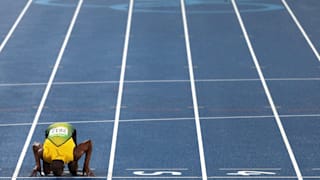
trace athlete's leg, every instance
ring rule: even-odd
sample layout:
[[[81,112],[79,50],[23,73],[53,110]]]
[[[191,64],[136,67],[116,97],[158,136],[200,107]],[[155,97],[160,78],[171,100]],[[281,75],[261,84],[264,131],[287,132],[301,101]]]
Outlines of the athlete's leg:
[[[74,160],[77,161],[81,158],[81,157],[85,152],[85,158],[83,168],[83,175],[92,176],[94,176],[93,172],[90,170],[89,166],[90,158],[91,160],[92,148],[93,146],[91,140],[84,141],[86,142],[81,143],[75,147],[74,152]]]

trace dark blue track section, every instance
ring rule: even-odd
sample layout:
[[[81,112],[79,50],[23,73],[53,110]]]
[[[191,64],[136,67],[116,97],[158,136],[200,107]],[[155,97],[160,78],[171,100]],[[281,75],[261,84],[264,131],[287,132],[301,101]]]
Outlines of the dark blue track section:
[[[108,120],[112,120],[114,117],[114,112],[116,100],[116,94],[117,84],[101,84],[99,85],[95,84],[93,85],[74,85],[54,86],[50,95],[48,98],[45,109],[43,111],[42,116],[42,120],[51,122],[54,121],[81,121]]]
[[[136,168],[143,170],[147,173],[153,173],[158,170],[144,170],[149,168],[158,169],[168,169],[185,168],[182,172],[183,176],[201,176],[198,158],[197,144],[195,140],[196,133],[194,126],[194,121],[190,120],[180,120],[182,121],[165,122],[157,121],[143,122],[121,123],[120,127],[117,156],[115,166],[116,168],[114,174],[116,176],[132,176],[135,171],[140,171]],[[146,137],[145,134],[149,134]]]
[[[68,18],[73,14],[63,9],[57,9],[52,7],[42,6],[38,6],[33,4],[18,27],[5,48],[0,57],[0,68],[1,74],[0,79],[1,83],[11,84],[12,83],[28,83],[47,82],[58,51],[60,47],[68,25]],[[9,148],[1,148],[0,153],[4,155],[1,159],[1,176],[10,177],[14,170],[28,132],[42,95],[45,86],[25,86],[23,84],[16,86],[11,86],[5,85],[0,88],[1,102],[0,100],[1,114],[1,122],[10,123],[30,123],[23,126],[1,127],[1,135],[7,135],[8,137],[1,141],[2,147],[11,147]],[[0,12],[6,14],[12,25],[17,16],[23,8],[25,1],[21,1],[14,5],[8,2],[6,10]],[[5,28],[0,31],[9,30],[7,23],[3,23]],[[9,145],[16,142],[22,142],[15,145]],[[33,162],[29,162],[29,167],[33,166]],[[12,132],[17,132],[17,133],[13,137]]]
[[[201,116],[206,117],[244,116],[270,115],[272,114],[269,104],[265,98],[264,91],[261,86],[259,81],[252,81],[248,82],[201,82],[197,83],[199,103]],[[252,100],[255,99],[255,101]]]
[[[236,168],[243,169],[265,168],[272,167],[282,169],[276,171],[277,176],[294,176],[294,172],[290,164],[290,160],[286,153],[286,150],[276,126],[276,124],[273,118],[251,119],[232,119],[210,120],[202,121],[203,130],[204,134],[205,152],[207,155],[207,164],[209,176],[222,176],[226,173],[232,173],[237,172]]]
[[[18,158],[18,153],[19,155],[24,144],[22,143],[16,143],[18,142],[22,142],[25,140],[25,136],[28,132],[30,127],[28,126],[6,126],[2,127],[1,125],[0,130],[3,140],[0,141],[0,146],[5,148],[1,148],[0,153],[5,154],[5,155],[0,157],[1,163],[1,168],[0,172],[2,177],[11,177],[16,166],[16,165]],[[12,137],[12,132],[20,132],[13,136]]]
[[[121,114],[121,119],[143,119],[166,118],[193,117],[193,113],[192,100],[190,96],[191,93],[189,89],[190,85],[187,83],[150,83],[132,84],[128,83],[126,86],[127,91],[124,92],[123,105],[124,107]],[[166,96],[163,96],[164,89],[166,93]]]
[[[98,0],[93,0],[91,1],[85,1],[80,13],[68,47],[68,49],[61,64],[61,70],[57,73],[56,81],[114,81],[118,81],[120,72],[122,53],[124,41],[124,34],[126,26],[127,14],[126,12],[113,11],[106,7],[116,3],[128,3],[128,0],[113,0],[105,2]],[[101,8],[97,7],[91,7],[96,4],[100,4]],[[70,11],[70,7],[66,7],[69,11]]]
[[[155,12],[151,13],[141,12],[134,8],[134,11],[132,23],[133,23],[130,37],[130,41],[127,64],[128,70],[127,68],[126,80],[167,80],[188,79],[186,55],[183,33],[182,19],[179,7],[179,1],[175,0],[166,0],[162,1],[155,1],[160,4],[158,6],[169,4],[174,6],[170,8],[174,13],[165,13]],[[138,10],[140,4],[152,4],[142,0],[137,0],[136,4]],[[145,7],[146,10],[152,11],[152,7]],[[169,9],[164,7],[163,9]]]
[[[320,1],[316,0],[300,1],[288,0],[287,2],[290,6],[293,11],[301,24],[311,40],[319,52],[320,47],[320,43],[318,40],[320,37],[320,30],[318,26],[320,23],[319,17],[320,13],[319,11]]]
[[[243,16],[248,32],[252,37],[252,42],[266,78],[314,78],[319,77],[319,63],[303,36],[287,11],[276,11],[278,12],[258,14],[252,17],[245,13]],[[299,79],[292,81],[288,80],[281,81],[269,81],[268,83],[280,115],[310,115],[319,113],[318,97],[317,92],[319,81],[300,81]],[[315,132],[316,127],[313,123],[314,121],[308,121],[306,117],[301,117],[301,121],[296,121],[297,117],[292,120],[287,118],[283,118],[284,127],[288,132],[288,138],[300,166],[302,174],[305,176],[319,175],[319,171],[313,170],[315,167],[314,161],[309,161],[312,154],[317,152],[313,147],[318,143],[315,143],[311,146],[303,143],[302,138],[307,139],[312,139],[317,134],[311,135],[309,132]],[[300,11],[304,8],[310,7],[310,11],[301,16],[302,24],[306,26],[306,30],[315,35],[311,36],[311,40],[318,36],[317,29],[312,22],[312,18],[308,20],[303,20],[308,13],[312,13],[315,1],[310,1],[303,6],[299,3],[292,3],[292,1],[288,1],[288,5],[295,4],[292,8],[299,6]],[[296,122],[295,127],[298,127],[308,132],[297,134],[297,131],[293,131],[293,122]],[[303,155],[301,148],[308,148]],[[277,1],[267,1],[275,3],[282,3]],[[256,19],[264,19],[259,21]],[[299,19],[299,12],[297,16]]]
[[[319,77],[320,73],[318,66],[318,62],[304,38],[287,11],[284,10],[280,11],[275,11],[271,13],[258,13],[253,16],[243,13],[243,20],[247,28],[249,34],[257,56],[266,78],[292,78],[303,77],[301,78]],[[282,4],[278,0],[266,1],[266,2],[270,2]]]
[[[253,116],[266,116],[273,115],[260,81],[237,81],[234,79],[259,79],[258,74],[254,65],[236,16],[233,12],[223,14],[188,14],[193,58],[193,63],[198,66],[195,70],[195,77],[198,79],[232,79],[229,81],[205,81],[197,82],[199,104],[200,108],[200,114],[202,121],[202,129],[204,141],[204,150],[206,157],[208,176],[218,176],[235,175],[244,168],[248,170],[257,170],[272,167],[280,168],[272,175],[283,176],[296,176],[292,165],[274,118],[262,119]],[[246,13],[247,6],[239,1],[239,8],[244,10],[244,16],[256,17],[260,15],[271,14],[270,12],[264,12]],[[224,2],[224,7],[230,11],[233,9],[231,3]],[[221,119],[203,121],[209,117],[221,117]],[[187,11],[194,11],[194,6],[188,6]],[[235,119],[228,119],[235,116],[240,117]],[[274,14],[282,10],[278,10],[271,13]],[[204,24],[210,22],[209,26]]]
[[[99,4],[105,8],[92,7],[90,5],[99,1],[85,1],[83,5],[74,28],[55,80],[56,84],[52,87],[39,121],[44,125],[39,125],[33,137],[33,141],[43,142],[44,138],[43,134],[46,128],[51,122],[64,121],[79,122],[74,124],[77,130],[78,143],[90,138],[94,144],[94,148],[92,160],[90,165],[94,170],[96,176],[102,177],[107,175],[106,172],[109,159],[110,144],[112,135],[114,114],[118,87],[118,83],[107,83],[91,84],[86,82],[93,82],[109,80],[116,81],[119,79],[121,61],[125,26],[127,14],[124,12],[113,11],[107,8],[111,4],[116,1],[109,1],[104,4]],[[21,170],[20,176],[25,177],[30,173],[30,168],[34,163],[31,147],[28,152]],[[76,3],[69,3],[64,6],[55,6],[38,4],[39,7],[46,7],[60,9],[73,13]],[[56,82],[75,82],[70,84]],[[88,122],[99,121],[99,122],[87,124]],[[82,160],[78,165],[82,168]],[[123,0],[122,3],[127,3],[127,0]],[[76,83],[80,81],[85,83]],[[71,21],[71,17],[67,20]]]
[[[278,111],[284,115],[289,115],[310,114],[318,114],[320,110],[319,102],[320,98],[316,93],[319,92],[320,82],[318,81],[289,81],[283,82],[273,81],[269,83],[270,87],[273,91],[274,98],[277,100],[277,104],[279,107]]]
[[[306,176],[319,176],[320,172],[319,171],[319,161],[318,150],[320,145],[318,139],[320,135],[318,130],[319,128],[319,117],[314,117],[303,117],[287,118],[283,118],[283,121],[286,128],[296,154],[297,158],[302,170],[302,173]]]
[[[27,123],[31,122],[36,110],[38,103],[40,101],[40,97],[39,94],[43,93],[43,88],[44,87],[40,86],[31,87],[33,86],[29,87],[0,87],[0,94],[5,94],[5,98],[0,99],[0,103],[1,115],[0,120],[4,122],[15,123]],[[18,100],[13,100],[17,98],[18,96]]]
[[[140,82],[142,83],[125,83],[121,113],[121,119],[143,119],[147,122],[136,122],[120,123],[117,148],[114,168],[114,176],[119,177],[128,177],[132,176],[139,177],[134,173],[142,170],[145,174],[159,172],[174,171],[174,169],[184,169],[180,176],[186,177],[201,176],[198,147],[197,146],[195,124],[193,117],[193,107],[190,88],[190,83],[186,82],[178,83]],[[180,13],[173,13],[147,12],[153,9],[150,7],[145,7],[144,12],[134,9],[133,13],[132,30],[130,35],[130,39],[125,80],[170,80],[189,79],[183,31],[182,18]],[[179,4],[179,0],[167,0],[165,1],[157,1],[159,6],[169,4],[174,6],[168,8],[164,7],[162,10],[169,9],[174,12],[180,12]],[[137,0],[137,9],[139,4],[147,3],[142,0]],[[159,175],[162,176],[171,176],[170,172]],[[174,121],[174,118],[182,118],[181,121]],[[161,121],[164,117],[166,121]],[[189,119],[182,119],[186,117]]]
[[[66,32],[73,14],[72,11],[61,8],[56,8],[49,6],[40,6],[33,4],[14,33],[14,37],[11,38],[1,55],[0,60],[0,70],[2,74],[0,77],[0,81],[4,83],[28,83],[47,82],[58,53],[63,41]],[[50,31],[46,30],[50,29]]]
[[[7,34],[11,27],[14,23],[19,14],[22,10],[27,1],[22,1],[3,0],[1,1],[0,2],[0,6],[5,7],[7,8],[1,8],[0,15],[0,21],[1,25],[0,32],[0,42],[2,42]]]
[[[197,79],[210,79],[243,78],[258,78],[253,64],[241,31],[234,13],[225,13],[221,14],[209,13],[198,14],[192,13],[188,14],[189,12],[193,12],[197,10],[200,6],[187,6],[187,10],[189,24],[190,37],[193,60],[195,74]],[[232,12],[233,10],[230,3],[222,3],[227,12]],[[201,7],[206,7],[204,3]]]

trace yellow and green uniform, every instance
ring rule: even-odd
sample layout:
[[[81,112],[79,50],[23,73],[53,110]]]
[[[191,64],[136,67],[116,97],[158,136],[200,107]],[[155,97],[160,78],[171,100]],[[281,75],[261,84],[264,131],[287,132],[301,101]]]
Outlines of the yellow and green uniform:
[[[43,158],[45,162],[50,163],[54,160],[61,160],[66,164],[74,160],[73,153],[74,149],[76,145],[72,137],[75,130],[71,124],[67,123],[54,123],[47,128],[46,133],[46,138],[43,145]]]

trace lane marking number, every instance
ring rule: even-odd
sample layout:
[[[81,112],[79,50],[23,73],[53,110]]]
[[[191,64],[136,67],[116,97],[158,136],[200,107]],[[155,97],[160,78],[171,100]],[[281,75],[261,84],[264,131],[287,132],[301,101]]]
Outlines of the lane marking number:
[[[261,171],[257,171],[243,170],[239,170],[241,171],[237,171],[236,173],[227,173],[227,175],[234,176],[255,176],[270,175],[276,175],[276,173],[272,172]]]
[[[166,174],[173,176],[181,176],[182,174],[181,172],[175,171],[156,171],[152,172],[138,171],[134,171],[133,173],[134,175],[143,176],[160,176]]]

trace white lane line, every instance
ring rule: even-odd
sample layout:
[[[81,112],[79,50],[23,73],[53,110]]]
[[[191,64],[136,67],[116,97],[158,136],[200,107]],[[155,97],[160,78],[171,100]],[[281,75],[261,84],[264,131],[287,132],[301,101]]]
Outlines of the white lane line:
[[[76,9],[69,27],[63,43],[57,58],[56,61],[55,65],[53,69],[50,77],[45,90],[38,108],[36,113],[31,127],[24,145],[19,158],[14,172],[12,176],[12,180],[16,180],[16,178],[17,178],[27,151],[36,127],[43,108],[44,106],[49,93],[53,82],[60,63],[65,50],[72,32],[75,23],[81,7],[83,2],[83,0],[79,0],[79,2]]]
[[[254,119],[255,121],[260,120],[267,118],[272,118],[275,116],[273,115],[263,115],[259,116],[227,116],[207,117],[201,117],[202,120],[228,120],[249,119]],[[160,118],[140,119],[124,119],[119,121],[119,123],[141,122],[149,122],[170,121],[187,121],[194,120],[194,117],[183,117],[179,118]],[[114,123],[114,120],[84,120],[80,121],[65,121],[72,124],[84,124],[105,123]],[[320,114],[302,114],[300,115],[280,115],[281,118],[290,118],[313,117],[320,117]],[[33,124],[31,123],[22,123],[16,122],[18,123],[0,123],[0,127],[25,126],[29,126]],[[55,121],[51,122],[40,122],[36,125],[48,125],[54,123]]]
[[[249,49],[251,55],[254,62],[262,84],[270,105],[275,118],[283,140],[287,149],[289,155],[296,174],[299,180],[302,180],[303,178],[299,167],[292,149],[285,131],[280,118],[274,102],[267,84],[257,58],[254,50],[252,46],[251,42],[247,33],[247,31],[243,22],[235,0],[232,0],[232,4],[234,8],[237,17],[242,30]]]
[[[183,23],[185,39],[186,49],[187,53],[188,65],[190,80],[190,82],[192,94],[193,105],[195,120],[197,135],[198,144],[200,160],[201,167],[202,177],[203,180],[207,180],[207,174],[205,157],[203,145],[203,141],[201,129],[200,119],[199,114],[197,97],[195,81],[193,69],[192,58],[190,44],[188,28],[186,13],[186,10],[184,0],[181,0],[181,7]]]
[[[54,82],[53,85],[84,85],[105,84],[117,84],[120,82],[118,81],[71,81],[67,82]],[[123,82],[126,83],[131,84],[148,83],[188,83],[191,81],[189,80],[176,80],[172,79],[174,80],[127,80]],[[195,82],[243,82],[260,81],[260,79],[253,78],[251,79],[247,78],[249,79],[195,79]],[[320,78],[267,78],[264,80],[269,81],[320,81]],[[0,87],[6,87],[25,86],[43,86],[47,84],[45,83],[0,83]]]
[[[32,0],[29,0],[20,14],[14,24],[11,28],[3,41],[0,46],[0,53],[1,53],[9,40],[14,32],[19,23],[20,23],[21,19],[22,19],[29,8],[32,2]]]
[[[320,57],[319,53],[308,36],[304,29],[301,25],[300,23],[294,14],[290,7],[287,3],[286,0],[282,0],[282,2],[286,8],[292,18],[297,26],[298,26],[299,29],[303,35],[310,47],[317,58],[320,63]]]
[[[113,130],[112,140],[110,153],[108,169],[107,180],[112,180],[114,164],[115,154],[116,149],[117,139],[119,124],[121,107],[123,91],[124,82],[126,65],[128,50],[130,36],[132,17],[134,1],[135,0],[130,0],[127,23],[125,38],[123,53],[122,60],[121,72],[120,77],[118,93],[116,109],[115,116],[115,120]]]

